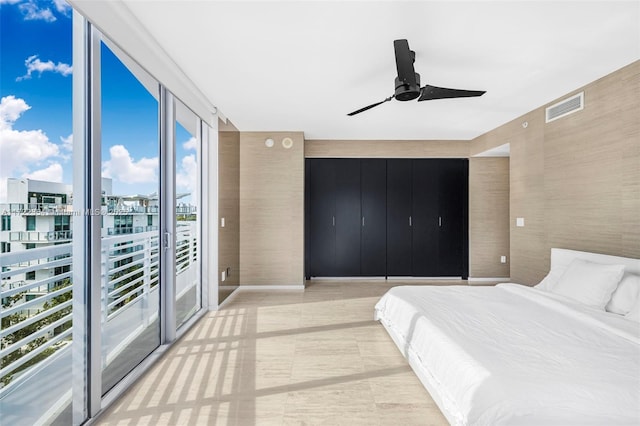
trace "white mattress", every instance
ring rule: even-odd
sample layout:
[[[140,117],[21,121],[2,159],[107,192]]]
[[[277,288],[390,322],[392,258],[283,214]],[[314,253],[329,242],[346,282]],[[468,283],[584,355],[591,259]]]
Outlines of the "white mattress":
[[[514,284],[504,284],[492,287],[447,286],[407,286],[391,288],[375,306],[375,317],[383,323],[412,365],[414,369],[452,424],[471,425],[525,424],[530,425],[587,425],[640,424],[640,329],[637,324],[620,316],[600,311],[572,302],[568,299],[532,288]]]

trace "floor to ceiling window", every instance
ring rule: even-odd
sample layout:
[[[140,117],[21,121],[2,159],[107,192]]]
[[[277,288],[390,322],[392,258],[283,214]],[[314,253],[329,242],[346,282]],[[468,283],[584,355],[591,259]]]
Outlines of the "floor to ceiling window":
[[[159,172],[159,107],[160,85],[133,64],[127,66],[103,40],[100,51],[101,136],[103,221],[101,255],[104,271],[102,275],[101,337],[102,353],[102,393],[107,392],[156,348],[160,345],[159,248],[160,237],[158,204],[160,187]]]
[[[199,208],[201,197],[201,180],[199,170],[201,151],[201,136],[200,121],[194,113],[177,100],[176,105],[175,140],[175,169],[176,187],[175,194],[176,214],[175,231],[176,235],[175,250],[176,321],[178,328],[201,308],[200,245],[200,213]]]
[[[2,219],[0,265],[0,424],[79,424],[96,415],[108,400],[126,388],[160,345],[169,344],[180,333],[177,329],[203,313],[201,221],[201,149],[209,132],[202,120],[67,4],[61,1],[12,0],[0,6],[0,61],[0,211]]]
[[[71,8],[63,1],[53,3],[12,1],[2,3],[0,10],[0,61],[2,68],[0,75],[0,210],[2,214],[0,292],[0,423],[14,425],[45,423],[58,419],[61,423],[70,418],[71,390],[72,308],[72,279],[71,266],[73,237],[70,226],[71,221],[73,136],[72,131],[72,29]]]

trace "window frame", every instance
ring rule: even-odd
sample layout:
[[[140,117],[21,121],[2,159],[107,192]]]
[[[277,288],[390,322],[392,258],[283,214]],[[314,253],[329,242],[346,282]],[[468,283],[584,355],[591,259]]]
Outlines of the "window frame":
[[[217,280],[207,280],[207,268],[216,271],[218,265],[209,265],[204,261],[200,261],[201,291],[200,310],[177,330],[175,320],[175,173],[175,105],[176,99],[168,89],[157,81],[78,12],[73,10],[73,32],[74,93],[73,115],[74,146],[73,211],[101,211],[102,202],[101,183],[101,125],[100,50],[102,41],[149,90],[149,84],[159,88],[159,131],[160,154],[159,231],[163,241],[160,260],[161,288],[161,345],[108,392],[102,396],[101,375],[101,301],[100,289],[86,283],[101,282],[101,231],[102,215],[86,215],[74,217],[73,224],[74,241],[73,282],[73,340],[79,346],[74,349],[73,369],[74,379],[72,393],[73,424],[81,424],[95,417],[133,384],[164,352],[177,339],[209,311],[210,294],[217,295]],[[217,170],[217,131],[198,116],[202,150],[198,174],[202,188],[199,202],[202,217],[210,211],[215,213],[213,220],[217,224],[217,187],[213,196],[204,192],[205,174],[212,156]],[[198,255],[200,259],[213,259],[217,264],[217,257],[209,255],[213,235],[207,231],[207,221],[203,220],[200,229],[201,251]],[[217,172],[211,172],[211,177],[217,185]],[[217,238],[217,226],[211,226],[212,234]],[[215,205],[210,208],[207,204],[210,199]],[[204,148],[210,142],[215,145]],[[217,124],[215,113],[213,122]]]

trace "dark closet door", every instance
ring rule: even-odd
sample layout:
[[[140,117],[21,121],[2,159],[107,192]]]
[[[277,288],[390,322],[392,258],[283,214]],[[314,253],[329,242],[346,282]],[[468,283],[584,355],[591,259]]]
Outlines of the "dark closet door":
[[[439,210],[438,214],[439,234],[439,276],[461,276],[466,277],[466,253],[465,246],[467,242],[466,234],[467,178],[467,160],[453,159],[439,160]]]
[[[360,276],[360,238],[361,218],[360,185],[360,159],[334,159],[329,161],[335,166],[335,185],[334,189],[335,203],[335,267],[333,276]]]
[[[439,168],[440,160],[426,159],[413,160],[412,189],[412,219],[413,223],[412,244],[412,275],[426,277],[440,276],[439,239]]]
[[[361,207],[362,211],[361,228],[361,254],[360,271],[362,276],[386,276],[386,270],[386,159],[362,159],[361,164]]]
[[[398,159],[388,159],[387,164],[387,276],[407,276],[412,275],[412,236],[411,225],[412,171],[412,160]]]
[[[336,254],[335,235],[335,201],[334,192],[336,176],[332,160],[316,159],[307,160],[308,173],[307,188],[309,200],[308,205],[308,210],[306,214],[308,234],[307,272],[306,276],[334,276]]]

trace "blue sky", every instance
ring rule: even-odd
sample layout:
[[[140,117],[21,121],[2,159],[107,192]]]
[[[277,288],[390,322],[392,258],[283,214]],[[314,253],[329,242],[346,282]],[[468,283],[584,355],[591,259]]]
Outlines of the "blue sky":
[[[62,0],[0,0],[0,99],[0,203],[3,199],[6,187],[4,182],[7,177],[23,177],[72,183],[72,169],[72,39],[71,8]],[[113,192],[119,194],[148,194],[157,190],[158,166],[158,105],[156,100],[104,44],[102,50],[102,153],[103,175],[113,178]],[[178,162],[177,170],[178,191],[183,192],[193,186],[195,151],[189,141],[191,137],[179,124],[176,129]]]

